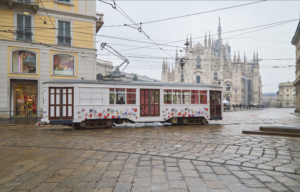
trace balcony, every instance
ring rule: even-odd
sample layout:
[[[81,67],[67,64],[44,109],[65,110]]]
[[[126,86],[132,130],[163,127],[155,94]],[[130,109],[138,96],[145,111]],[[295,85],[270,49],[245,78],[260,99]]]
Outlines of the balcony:
[[[103,15],[104,17],[103,13],[98,13],[100,12],[96,13],[97,17],[96,26],[96,33],[98,33],[98,32],[103,25],[104,24],[103,19]]]
[[[39,0],[7,0],[9,1],[5,1],[8,3],[9,7],[9,8],[13,9],[15,5],[19,5],[26,6],[28,8],[32,8],[35,13],[36,13],[38,8],[39,8]]]

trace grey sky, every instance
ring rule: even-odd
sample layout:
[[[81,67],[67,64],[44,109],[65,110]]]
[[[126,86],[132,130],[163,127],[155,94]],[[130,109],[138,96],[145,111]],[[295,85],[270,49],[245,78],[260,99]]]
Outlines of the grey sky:
[[[268,1],[236,8],[165,21],[143,25],[143,30],[157,43],[165,43],[171,41],[183,40],[183,41],[170,44],[182,48],[187,35],[192,34],[193,41],[203,43],[205,39],[196,37],[203,37],[206,33],[217,34],[218,18],[221,18],[222,33],[235,30],[288,20],[300,18],[300,14],[299,9],[300,5],[300,1]],[[240,51],[242,59],[245,51],[248,59],[252,59],[253,55],[253,50],[258,50],[259,58],[264,60],[260,62],[260,72],[262,77],[263,93],[279,91],[277,85],[281,82],[293,81],[295,78],[295,68],[282,68],[274,69],[273,66],[286,66],[295,64],[295,47],[290,43],[297,27],[298,21],[289,23],[246,34],[235,37],[227,40],[233,51]],[[242,4],[255,1],[144,1],[117,1],[117,4],[137,23],[150,21],[206,11]],[[126,51],[123,50],[135,48],[130,46],[136,46],[143,47],[151,44],[147,44],[103,37],[97,37],[98,42],[98,58],[105,60],[111,61],[115,64],[119,64],[123,61],[100,50],[100,42],[106,42],[127,57],[130,63],[124,72],[129,72],[136,73],[158,79],[161,79],[161,73],[162,57],[171,57],[167,54],[159,49],[138,49]],[[97,1],[97,11],[104,13],[104,25],[97,35],[105,35],[132,39],[140,41],[151,42],[149,39],[137,30],[129,27],[104,27],[114,25],[132,24],[127,19],[116,10],[109,5]],[[223,42],[226,42],[227,37],[255,30],[255,29],[232,33],[222,34]],[[176,47],[160,46],[164,49],[174,58]],[[153,57],[158,57],[158,59],[142,58],[135,58],[143,55]],[[174,63],[174,59],[168,59],[168,63]],[[266,60],[268,59],[284,59],[286,60]],[[155,46],[150,48],[159,48]]]

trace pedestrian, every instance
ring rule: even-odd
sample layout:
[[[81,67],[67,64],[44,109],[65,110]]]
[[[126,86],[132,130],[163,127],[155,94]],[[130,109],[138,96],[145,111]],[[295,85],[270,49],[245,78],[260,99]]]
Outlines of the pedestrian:
[[[234,112],[235,110],[235,105],[233,104]]]

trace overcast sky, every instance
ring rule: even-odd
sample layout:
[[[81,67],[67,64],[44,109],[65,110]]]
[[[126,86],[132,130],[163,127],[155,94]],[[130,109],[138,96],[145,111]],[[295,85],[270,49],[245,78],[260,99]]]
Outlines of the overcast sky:
[[[182,47],[186,38],[187,34],[192,34],[193,41],[203,44],[205,32],[213,34],[217,34],[218,22],[218,18],[221,18],[222,33],[252,27],[300,18],[300,1],[268,1],[235,8],[228,9],[164,21],[151,23],[142,25],[142,29],[146,32],[149,37],[157,43],[164,43],[183,40],[179,42],[168,44],[169,46],[161,46],[165,51],[160,50],[156,45],[149,48],[142,48],[131,50],[134,46],[141,47],[149,46],[152,44],[117,39],[98,36],[98,58],[118,64],[122,63],[122,60],[110,55],[105,51],[100,51],[100,43],[105,42],[124,55],[130,62],[125,72],[146,75],[153,78],[160,79],[161,75],[162,58],[166,57],[170,58],[175,56],[175,46]],[[230,38],[229,37],[240,34],[264,28],[264,27],[224,34],[222,36],[224,42],[228,40],[231,47],[232,51],[240,51],[242,59],[245,51],[248,59],[252,59],[254,50],[258,50],[258,54],[260,59],[260,72],[262,77],[263,93],[274,92],[278,91],[278,84],[281,82],[294,81],[295,77],[295,68],[271,68],[274,66],[282,66],[295,65],[295,47],[290,43],[294,34],[299,21],[292,22],[237,36]],[[145,22],[202,12],[248,3],[256,1],[150,1],[115,1],[136,23]],[[116,10],[109,5],[97,1],[97,12],[102,12],[104,15],[104,24],[97,35],[102,35],[152,43],[148,38],[137,30],[127,26],[117,27],[108,27],[114,25],[133,24]],[[174,63],[174,59],[168,59],[168,63]],[[137,58],[139,57],[152,57],[150,58]]]

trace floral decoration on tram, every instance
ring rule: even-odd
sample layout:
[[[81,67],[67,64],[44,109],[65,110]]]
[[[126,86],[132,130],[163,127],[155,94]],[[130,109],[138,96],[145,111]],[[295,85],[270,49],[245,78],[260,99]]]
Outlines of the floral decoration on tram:
[[[78,117],[78,119],[86,120],[89,119],[115,119],[126,118],[131,120],[135,120],[138,119],[138,113],[137,115],[138,110],[137,108],[133,108],[129,109],[127,108],[123,111],[124,110],[120,110],[114,109],[110,107],[110,108],[105,109],[97,111],[99,110],[95,109],[96,108],[88,109],[87,110],[83,108],[79,111],[77,111]],[[89,112],[86,112],[87,111]]]
[[[183,109],[176,109],[175,107],[170,110],[167,108],[166,107],[163,111],[162,109],[163,118],[165,118],[162,120],[166,120],[169,119],[173,117],[209,117],[208,112],[209,109],[207,107],[196,109],[189,108],[187,107]]]

